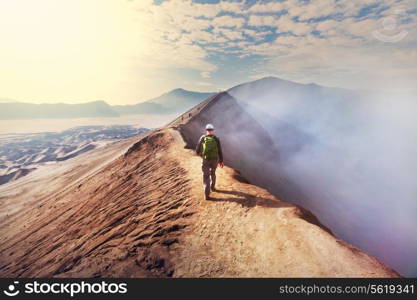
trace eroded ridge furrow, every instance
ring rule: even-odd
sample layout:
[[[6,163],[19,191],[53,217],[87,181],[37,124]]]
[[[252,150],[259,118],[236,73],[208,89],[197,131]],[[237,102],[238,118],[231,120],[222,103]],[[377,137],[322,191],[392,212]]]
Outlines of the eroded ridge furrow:
[[[42,224],[23,238],[17,238],[6,241],[1,247],[0,268],[0,276],[56,276],[60,277],[83,276],[89,277],[104,276],[171,276],[174,270],[170,260],[170,250],[180,241],[182,231],[189,225],[187,219],[194,214],[189,202],[190,196],[189,180],[186,175],[186,170],[179,166],[178,160],[162,154],[167,151],[172,138],[169,133],[156,132],[146,137],[146,143],[142,141],[138,142],[123,156],[106,167],[95,176],[88,179],[65,195],[65,200],[57,197],[52,200],[61,204],[53,209],[52,202],[28,216],[31,224]]]

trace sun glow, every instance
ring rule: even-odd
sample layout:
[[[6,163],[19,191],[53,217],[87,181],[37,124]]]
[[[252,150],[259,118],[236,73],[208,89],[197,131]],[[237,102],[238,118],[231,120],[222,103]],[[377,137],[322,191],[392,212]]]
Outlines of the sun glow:
[[[70,1],[44,0],[35,1],[27,0],[1,0],[0,5],[0,30],[1,46],[0,66],[1,96],[9,96],[17,100],[36,102],[82,102],[99,99],[108,100],[126,99],[130,96],[123,89],[135,64],[134,60],[143,53],[146,42],[141,40],[143,28],[136,23],[133,11],[126,1],[93,0],[89,1],[74,0]]]

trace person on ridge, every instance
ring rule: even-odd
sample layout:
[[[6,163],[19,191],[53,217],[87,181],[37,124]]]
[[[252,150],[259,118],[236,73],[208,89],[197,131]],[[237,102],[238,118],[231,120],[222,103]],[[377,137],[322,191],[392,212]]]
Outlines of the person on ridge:
[[[209,195],[210,194],[210,190],[215,191],[216,176],[215,172],[218,164],[222,169],[224,165],[223,160],[223,156],[220,141],[218,137],[214,135],[214,126],[211,124],[207,124],[205,128],[207,133],[201,136],[198,142],[195,150],[197,154],[202,156],[202,166],[203,180],[205,199],[207,200],[211,199]],[[211,177],[211,183],[209,182]]]

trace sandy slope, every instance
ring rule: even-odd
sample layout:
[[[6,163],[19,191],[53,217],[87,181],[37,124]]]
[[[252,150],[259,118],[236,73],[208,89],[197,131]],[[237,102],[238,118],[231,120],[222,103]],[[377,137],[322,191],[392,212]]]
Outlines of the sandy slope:
[[[314,216],[302,209],[281,201],[263,189],[249,184],[232,169],[227,167],[218,170],[218,192],[213,193],[214,201],[204,201],[201,180],[200,159],[190,149],[186,149],[180,133],[173,128],[167,127],[150,133],[133,145],[126,154],[114,160],[100,170],[59,192],[53,190],[49,197],[41,196],[23,205],[27,207],[11,219],[3,216],[1,220],[0,263],[0,275],[32,277],[44,276],[79,277],[103,276],[108,277],[166,276],[183,277],[256,276],[279,277],[298,276],[347,276],[394,277],[399,275],[362,251],[336,238],[320,225]],[[15,197],[17,203],[24,198]]]
[[[84,154],[70,160],[52,164],[45,165],[17,181],[8,183],[0,186],[0,237],[4,237],[10,229],[9,224],[13,229],[21,225],[21,217],[29,210],[36,206],[41,205],[49,198],[56,197],[58,193],[63,193],[71,187],[77,185],[85,178],[92,175],[118,156],[124,153],[137,137],[126,140],[119,141],[108,144],[105,148],[100,148]]]

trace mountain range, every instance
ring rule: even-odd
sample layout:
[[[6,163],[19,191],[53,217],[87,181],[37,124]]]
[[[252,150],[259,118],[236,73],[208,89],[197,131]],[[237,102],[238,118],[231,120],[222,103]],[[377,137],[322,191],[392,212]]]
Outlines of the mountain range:
[[[63,103],[49,104],[36,104],[20,102],[0,102],[0,120],[26,119],[49,118],[72,118],[95,117],[115,117],[123,115],[136,114],[163,114],[180,113],[188,109],[202,101],[214,93],[205,93],[190,91],[178,88],[162,95],[134,105],[116,105],[112,106],[101,100],[78,104],[67,104]]]

